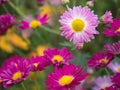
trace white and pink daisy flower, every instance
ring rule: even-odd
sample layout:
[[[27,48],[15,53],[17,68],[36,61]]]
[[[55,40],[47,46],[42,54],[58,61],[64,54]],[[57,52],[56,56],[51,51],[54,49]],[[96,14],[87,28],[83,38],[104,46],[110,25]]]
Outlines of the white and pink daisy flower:
[[[120,63],[114,62],[116,63],[110,63],[108,66],[108,68],[112,70],[114,73],[120,73]]]
[[[100,33],[96,30],[96,26],[97,27],[99,23],[97,15],[95,15],[93,11],[89,8],[86,6],[87,7],[76,6],[78,7],[73,7],[73,9],[69,8],[68,7],[68,11],[67,11],[61,16],[59,21],[61,25],[61,28],[60,28],[62,31],[61,35],[64,36],[66,36],[66,39],[72,41],[73,41],[73,43],[78,45],[79,43],[90,42],[92,38],[93,40],[94,38],[94,34],[98,34]]]

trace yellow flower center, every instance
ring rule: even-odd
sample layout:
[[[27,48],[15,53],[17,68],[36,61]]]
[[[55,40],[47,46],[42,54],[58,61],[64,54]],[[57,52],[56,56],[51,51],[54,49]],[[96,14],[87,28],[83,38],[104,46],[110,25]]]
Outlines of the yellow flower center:
[[[120,32],[120,26],[117,30],[117,32]]]
[[[36,67],[38,66],[38,63],[36,63],[32,64]]]
[[[0,83],[3,82],[2,78],[0,76]]]
[[[74,77],[70,75],[66,75],[62,76],[59,80],[59,84],[62,86],[68,85],[73,81]]]
[[[120,65],[118,68],[118,72],[120,72]]]
[[[55,63],[55,61],[59,62],[63,61],[63,57],[59,55],[55,55],[52,59],[52,62]]]
[[[101,59],[100,58],[99,63],[104,63],[106,64],[110,61],[108,59]]]
[[[15,80],[22,78],[22,73],[18,71],[19,72],[14,73],[12,79]]]
[[[106,85],[103,87],[103,90],[106,90],[106,88],[110,87]]]
[[[82,32],[85,26],[85,24],[83,20],[79,19],[76,19],[72,21],[72,27],[75,32]]]
[[[30,26],[34,29],[41,25],[41,23],[37,20],[32,20],[30,24]]]

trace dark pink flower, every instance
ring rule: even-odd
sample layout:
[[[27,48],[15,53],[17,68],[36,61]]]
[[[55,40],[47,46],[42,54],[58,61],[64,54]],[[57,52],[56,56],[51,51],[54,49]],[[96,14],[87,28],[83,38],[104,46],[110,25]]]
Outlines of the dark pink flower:
[[[119,41],[117,42],[116,42],[112,44],[106,44],[104,47],[105,50],[110,53],[115,55],[119,55],[120,53],[120,41]]]
[[[0,16],[0,34],[2,34],[6,32],[8,28],[9,28],[14,24],[16,23],[15,18],[13,15],[9,14],[4,14]]]
[[[44,53],[44,56],[49,60],[50,64],[60,65],[61,64],[68,64],[70,60],[73,60],[75,58],[71,55],[73,54],[66,49],[68,48],[63,48],[60,50],[56,48],[50,49],[51,48],[47,49]]]
[[[120,17],[117,19],[113,19],[113,21],[114,22],[110,23],[110,27],[108,28],[103,29],[106,31],[102,32],[107,36],[109,37],[114,36],[120,36]]]
[[[115,86],[119,88],[120,88],[120,73],[116,73],[111,79]]]
[[[30,22],[26,20],[21,20],[20,23],[19,28],[22,29],[28,29],[32,28],[35,29],[42,25],[46,25],[48,22],[47,23],[48,17],[48,15],[46,14],[43,16],[42,16],[39,14],[38,14],[36,19],[35,19]]]
[[[92,57],[93,58],[88,61],[88,65],[89,67],[98,68],[107,66],[113,59],[114,56],[112,54],[108,53],[106,53],[98,52],[98,53],[93,55]]]
[[[12,57],[11,57],[8,59],[7,60],[3,66],[2,68],[2,72],[1,70],[0,73],[1,83],[4,88],[9,88],[15,84],[20,82],[26,79],[26,78],[29,74],[31,70],[31,65],[30,60],[26,58],[22,58],[18,56],[14,56]]]
[[[0,5],[2,5],[4,3],[10,1],[8,0],[0,0]]]
[[[31,64],[32,62],[32,70],[35,71],[40,71],[44,70],[44,67],[49,65],[49,62],[45,57],[41,56],[34,56],[36,57],[32,57]]]
[[[90,74],[86,73],[83,73],[83,69],[79,66],[75,66],[74,64],[68,64],[70,65],[65,65],[61,68],[57,69],[59,68],[55,68],[54,70],[54,74],[52,71],[48,76],[48,78],[46,82],[47,90],[70,90],[68,89],[72,90],[75,90],[75,86],[80,84],[82,80],[83,80]]]

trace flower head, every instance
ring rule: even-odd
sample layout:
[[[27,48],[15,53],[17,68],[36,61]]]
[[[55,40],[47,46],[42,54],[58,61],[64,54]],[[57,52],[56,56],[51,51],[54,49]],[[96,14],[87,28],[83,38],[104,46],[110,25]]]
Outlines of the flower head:
[[[42,56],[36,56],[32,57],[31,64],[32,62],[32,70],[35,71],[40,71],[44,70],[44,67],[49,65],[49,62],[48,64],[49,61],[47,62],[46,58]]]
[[[16,23],[15,18],[13,15],[9,14],[4,14],[0,16],[0,34],[6,33],[5,32],[9,29],[7,28],[11,28],[9,27]]]
[[[65,64],[70,63],[67,61],[74,59],[74,57],[73,57],[71,52],[68,52],[67,48],[63,48],[60,50],[59,50],[56,48],[50,49],[50,48],[46,50],[45,49],[44,56],[49,60],[50,64],[60,65],[61,64]]]
[[[104,47],[104,48],[106,51],[115,55],[119,55],[120,53],[120,41],[119,41],[117,42],[116,42],[112,44],[106,44]]]
[[[43,25],[47,24],[47,20],[48,18],[47,14],[46,14],[42,16],[39,14],[37,15],[37,19],[35,19],[30,22],[29,22],[25,20],[21,20],[19,28],[22,29],[27,29],[31,28],[35,29],[40,26]]]
[[[102,20],[105,24],[108,23],[112,23],[113,21],[113,19],[111,11],[106,11],[104,15],[103,15],[101,19],[102,19]]]
[[[115,86],[119,88],[120,88],[120,73],[116,73],[111,79]]]
[[[29,74],[31,70],[31,67],[30,60],[26,59],[28,58],[23,58],[16,56],[12,57],[10,57],[3,66],[2,70],[0,74],[0,76],[2,80],[2,86],[5,88],[9,88],[13,85],[22,81],[26,79],[26,78]]]
[[[105,53],[99,52],[98,53],[93,55],[92,59],[88,61],[88,65],[89,67],[98,68],[107,66],[112,59],[113,61],[113,55],[109,53]]]
[[[106,31],[102,32],[107,36],[109,37],[114,36],[120,36],[120,17],[117,19],[113,19],[113,21],[114,22],[110,23],[110,27],[108,28],[103,29]]]
[[[109,70],[110,69],[115,73],[120,73],[120,64],[116,62],[117,63],[110,63],[108,66]]]
[[[98,31],[97,32],[95,28],[98,26],[98,22],[99,23],[97,15],[94,15],[93,11],[89,10],[91,9],[87,7],[76,6],[78,7],[73,7],[73,9],[70,9],[69,7],[68,11],[65,12],[60,18],[59,22],[60,22],[62,26],[61,27],[62,33],[60,34],[64,36],[65,34],[67,41],[69,38],[71,42],[72,40],[74,44],[88,42],[90,42],[91,37],[93,40],[94,38],[94,34],[99,34]]]
[[[48,76],[48,80],[46,81],[47,87],[48,90],[67,90],[69,88],[73,90],[74,90],[75,86],[80,84],[82,80],[83,80],[90,74],[86,73],[83,73],[83,68],[82,70],[80,66],[76,66],[72,64],[68,64],[70,65],[65,65],[61,68],[57,69],[59,68],[55,68],[54,73],[51,72]]]
[[[92,90],[106,90],[106,88],[110,87],[113,83],[112,84],[111,80],[109,76],[102,76],[104,77],[100,77],[96,78],[94,82],[95,82],[95,85]]]

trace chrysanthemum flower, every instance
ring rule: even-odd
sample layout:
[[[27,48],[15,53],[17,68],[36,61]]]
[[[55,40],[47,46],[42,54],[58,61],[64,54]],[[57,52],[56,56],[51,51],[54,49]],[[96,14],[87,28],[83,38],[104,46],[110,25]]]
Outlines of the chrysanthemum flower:
[[[119,88],[120,88],[120,73],[116,73],[111,79],[115,86]]]
[[[111,86],[106,88],[105,90],[117,90],[117,87],[113,85]],[[104,90],[103,88],[102,90]]]
[[[83,80],[90,74],[86,73],[83,73],[83,68],[82,70],[80,66],[76,66],[72,64],[68,64],[70,65],[65,65],[61,68],[57,69],[59,68],[55,68],[54,73],[52,71],[48,76],[48,80],[46,82],[47,90],[70,90],[68,89],[73,90],[76,90],[74,89],[75,87],[75,86],[80,84],[82,80]]]
[[[109,76],[102,76],[104,77],[100,77],[96,78],[94,82],[96,86],[94,86],[92,90],[106,90],[106,88],[111,86],[113,83],[112,84],[111,80]]]
[[[116,62],[117,63],[110,63],[108,66],[109,70],[110,69],[115,73],[120,73],[120,64]]]
[[[14,57],[10,57],[12,58],[9,58],[3,66],[2,71],[1,73],[0,71],[1,82],[2,80],[2,86],[5,88],[9,88],[15,84],[20,82],[26,79],[26,78],[29,74],[31,70],[31,67],[30,60],[26,59],[28,58]]]
[[[88,65],[89,67],[98,68],[107,66],[112,59],[113,61],[113,57],[115,56],[111,55],[113,54],[107,53],[98,52],[98,53],[93,55],[92,59],[88,61]]]
[[[113,19],[111,11],[106,11],[104,15],[103,15],[101,19],[102,19],[103,23],[106,23],[104,24],[108,23],[112,23],[113,21]]]
[[[69,60],[73,60],[75,58],[73,57],[71,52],[68,52],[67,48],[63,48],[60,50],[56,49],[58,48],[54,48],[52,49],[48,48],[48,49],[44,51],[44,56],[49,60],[50,64],[60,65],[61,64],[68,64],[69,62]]]
[[[69,7],[68,11],[65,12],[60,18],[59,22],[60,22],[62,26],[61,27],[62,32],[61,34],[62,36],[66,36],[67,41],[69,39],[71,42],[72,40],[74,44],[82,43],[86,42],[90,42],[90,39],[94,39],[94,34],[99,34],[98,30],[97,32],[95,28],[97,27],[99,22],[98,19],[97,15],[94,15],[93,11],[89,10],[91,9],[86,6],[87,7],[76,6],[78,7],[73,7],[73,9],[70,9]]]
[[[116,42],[112,44],[106,44],[104,47],[104,48],[106,51],[115,55],[120,55],[120,41]]]
[[[49,65],[49,61],[44,57],[40,56],[35,56],[31,58],[33,59],[31,61],[32,65],[32,70],[35,71],[40,71],[44,70],[44,67]]]
[[[110,23],[110,27],[108,28],[103,29],[106,31],[102,32],[107,36],[109,37],[114,36],[120,36],[120,17],[117,19],[113,19],[113,23]]]
[[[15,18],[13,15],[9,14],[4,14],[0,16],[0,34],[1,34],[5,33],[8,29],[9,28],[14,24],[16,23]]]
[[[25,20],[21,20],[19,28],[22,29],[28,29],[32,28],[35,29],[40,26],[43,25],[47,24],[47,20],[48,18],[47,14],[46,14],[42,16],[39,14],[37,15],[37,19],[35,19],[30,22],[29,22]]]

